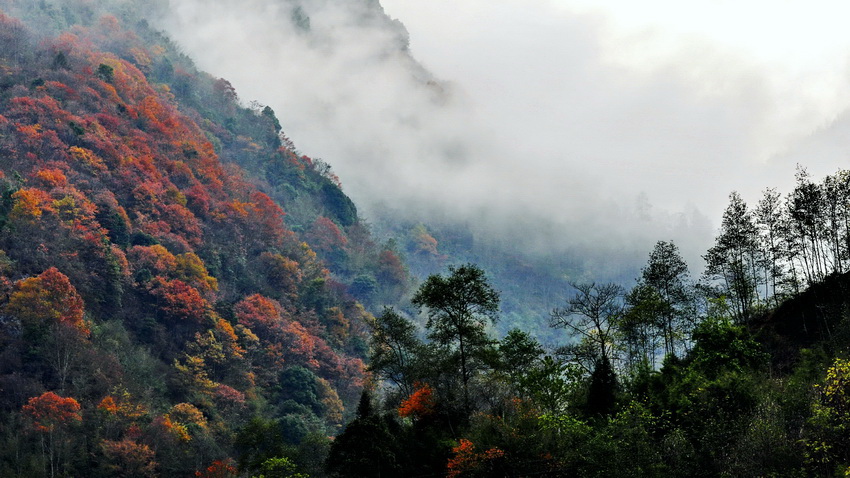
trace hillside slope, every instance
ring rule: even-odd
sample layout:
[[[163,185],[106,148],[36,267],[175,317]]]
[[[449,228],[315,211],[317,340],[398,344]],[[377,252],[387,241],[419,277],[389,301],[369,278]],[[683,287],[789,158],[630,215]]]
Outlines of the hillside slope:
[[[228,468],[232,456],[250,460],[260,447],[292,447],[304,467],[316,466],[328,439],[351,413],[365,377],[363,361],[370,315],[352,294],[370,301],[390,301],[404,291],[407,278],[398,257],[375,244],[327,166],[298,153],[286,139],[271,108],[241,106],[228,82],[198,72],[167,40],[125,9],[102,17],[90,1],[63,4],[0,2],[0,9],[24,15],[40,34],[11,16],[0,14],[0,311],[0,443],[0,473],[4,476],[111,476],[118,470],[138,476],[189,476],[210,466]],[[243,165],[261,173],[245,174]]]

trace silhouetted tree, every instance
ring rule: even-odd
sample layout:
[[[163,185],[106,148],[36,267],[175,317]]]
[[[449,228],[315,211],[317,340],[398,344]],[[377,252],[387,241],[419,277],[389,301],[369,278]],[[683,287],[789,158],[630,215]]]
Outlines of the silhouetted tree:
[[[659,320],[660,331],[664,340],[665,354],[676,354],[677,341],[683,341],[692,328],[695,316],[693,287],[687,265],[679,252],[678,248],[673,242],[658,241],[651,253],[647,264],[642,270],[638,284],[648,287],[656,293],[660,303],[656,310],[660,313]]]
[[[371,395],[368,390],[364,390],[358,405],[357,416],[333,442],[326,463],[327,471],[333,476],[384,477],[401,476],[401,467],[397,438],[392,436],[384,418],[374,413],[371,401]]]
[[[780,195],[773,187],[765,190],[754,212],[756,224],[759,228],[760,246],[762,250],[764,275],[765,299],[774,298],[773,304],[778,305],[779,287],[784,281],[785,268],[782,259],[787,256],[785,244],[781,239],[787,235],[786,231],[788,224],[787,219],[784,215]]]
[[[616,322],[623,312],[623,288],[616,284],[610,283],[598,285],[594,283],[570,285],[578,292],[568,300],[565,307],[553,309],[549,321],[552,327],[565,329],[579,341],[562,348],[562,352],[591,371],[604,356],[610,360],[615,356],[614,342]]]
[[[614,411],[616,405],[617,379],[608,357],[602,356],[596,363],[593,372],[591,376],[585,408],[587,415],[591,417],[599,416],[604,417],[611,415]]]
[[[715,245],[703,256],[706,262],[705,278],[719,286],[719,295],[727,297],[731,300],[736,320],[742,322],[748,321],[759,300],[757,289],[759,278],[756,272],[758,267],[758,238],[756,226],[746,204],[736,191],[730,194],[730,203],[724,213],[720,231],[715,241]]]
[[[374,322],[369,365],[369,370],[375,374],[378,378],[390,381],[398,387],[403,396],[409,396],[413,391],[413,383],[417,378],[413,370],[417,365],[417,357],[423,345],[416,337],[414,331],[414,325],[391,308],[385,308],[382,314],[377,317]]]

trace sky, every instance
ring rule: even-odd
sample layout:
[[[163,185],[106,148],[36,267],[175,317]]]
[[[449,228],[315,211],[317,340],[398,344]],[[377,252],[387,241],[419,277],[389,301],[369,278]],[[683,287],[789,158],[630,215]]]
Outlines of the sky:
[[[845,165],[850,138],[848,67],[850,32],[845,23],[850,6],[828,1],[612,0],[382,0],[379,6],[375,0],[171,0],[173,15],[160,23],[203,69],[231,81],[244,101],[255,100],[274,108],[286,132],[303,153],[328,161],[366,217],[390,213],[427,221],[438,217],[471,225],[479,234],[516,242],[518,247],[557,253],[591,254],[609,261],[643,261],[656,240],[675,240],[694,270],[701,270],[700,256],[710,246],[730,191],[737,190],[753,205],[765,187],[792,188],[796,164],[801,163],[817,178]],[[291,19],[309,17],[309,29]],[[375,13],[382,7],[391,19]]]

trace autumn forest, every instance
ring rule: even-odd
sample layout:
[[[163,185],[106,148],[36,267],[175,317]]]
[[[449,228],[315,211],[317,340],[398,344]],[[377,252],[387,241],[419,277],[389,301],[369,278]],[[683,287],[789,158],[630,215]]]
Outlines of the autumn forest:
[[[693,277],[675,242],[659,237],[635,280],[627,282],[562,281],[561,300],[523,319],[520,307],[506,326],[502,303],[517,297],[499,290],[486,266],[472,262],[449,230],[438,240],[425,223],[377,229],[363,219],[329,164],[299,151],[285,133],[286,115],[256,101],[245,102],[229,82],[202,71],[165,34],[148,24],[142,2],[69,0],[60,2],[0,0],[0,477],[223,477],[842,476],[850,472],[850,318],[850,171],[840,171],[819,181],[799,166],[795,189],[785,195],[771,188],[752,206],[733,192],[700,277]],[[536,285],[524,275],[514,281],[532,290]]]

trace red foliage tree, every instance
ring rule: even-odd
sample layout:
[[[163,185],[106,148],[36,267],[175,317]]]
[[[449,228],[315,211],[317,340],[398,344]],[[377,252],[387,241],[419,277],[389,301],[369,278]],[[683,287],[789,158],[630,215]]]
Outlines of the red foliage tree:
[[[332,353],[323,340],[313,335],[301,324],[295,321],[285,321],[280,328],[280,342],[284,347],[284,357],[297,363],[306,365],[314,370],[318,369],[321,365],[317,357],[317,349],[325,348]]]
[[[433,390],[429,384],[425,383],[417,383],[414,385],[415,391],[399,405],[398,412],[401,417],[412,417],[417,419],[425,417],[434,413],[434,409],[436,402],[434,397]]]
[[[450,478],[458,478],[464,476],[490,476],[494,474],[494,469],[500,459],[504,459],[505,453],[501,449],[494,447],[482,452],[476,452],[474,443],[469,440],[463,438],[459,440],[459,444],[453,448],[453,457],[448,460],[447,467],[447,476]]]
[[[260,338],[268,340],[274,335],[273,329],[280,326],[282,320],[280,315],[282,309],[279,302],[259,294],[254,294],[243,299],[234,306],[233,310],[236,314],[236,319],[241,324],[258,334]]]
[[[233,408],[243,408],[245,405],[245,394],[227,385],[219,384],[214,391],[214,398],[219,407],[224,409]]]
[[[252,220],[251,224],[259,230],[255,232],[273,244],[279,244],[286,238],[293,234],[284,227],[283,219],[285,215],[284,211],[270,198],[266,194],[256,191],[251,194],[251,206]]]
[[[197,289],[179,280],[167,280],[158,276],[153,279],[150,291],[157,298],[160,310],[170,317],[182,321],[202,322],[206,316],[209,306]]]
[[[42,456],[46,452],[49,458],[50,476],[55,476],[57,468],[62,459],[62,451],[66,444],[64,437],[64,431],[71,425],[81,422],[80,405],[76,400],[70,397],[64,398],[52,392],[46,392],[39,396],[30,398],[22,408],[23,414],[31,419],[33,429],[41,434],[42,440]]]
[[[163,221],[168,224],[170,231],[178,235],[188,243],[193,246],[198,246],[202,244],[202,231],[200,223],[195,215],[186,207],[181,204],[165,204],[160,207],[158,212]]]
[[[404,283],[407,277],[403,263],[396,253],[390,250],[384,250],[379,254],[377,278],[383,283],[390,285],[399,285]]]
[[[184,193],[187,199],[187,206],[197,217],[205,218],[210,214],[211,202],[212,200],[207,189],[200,185],[197,184],[184,191]]]
[[[331,252],[345,247],[347,243],[347,239],[337,225],[331,220],[323,216],[319,216],[314,222],[307,234],[308,241],[313,249],[320,252]]]

